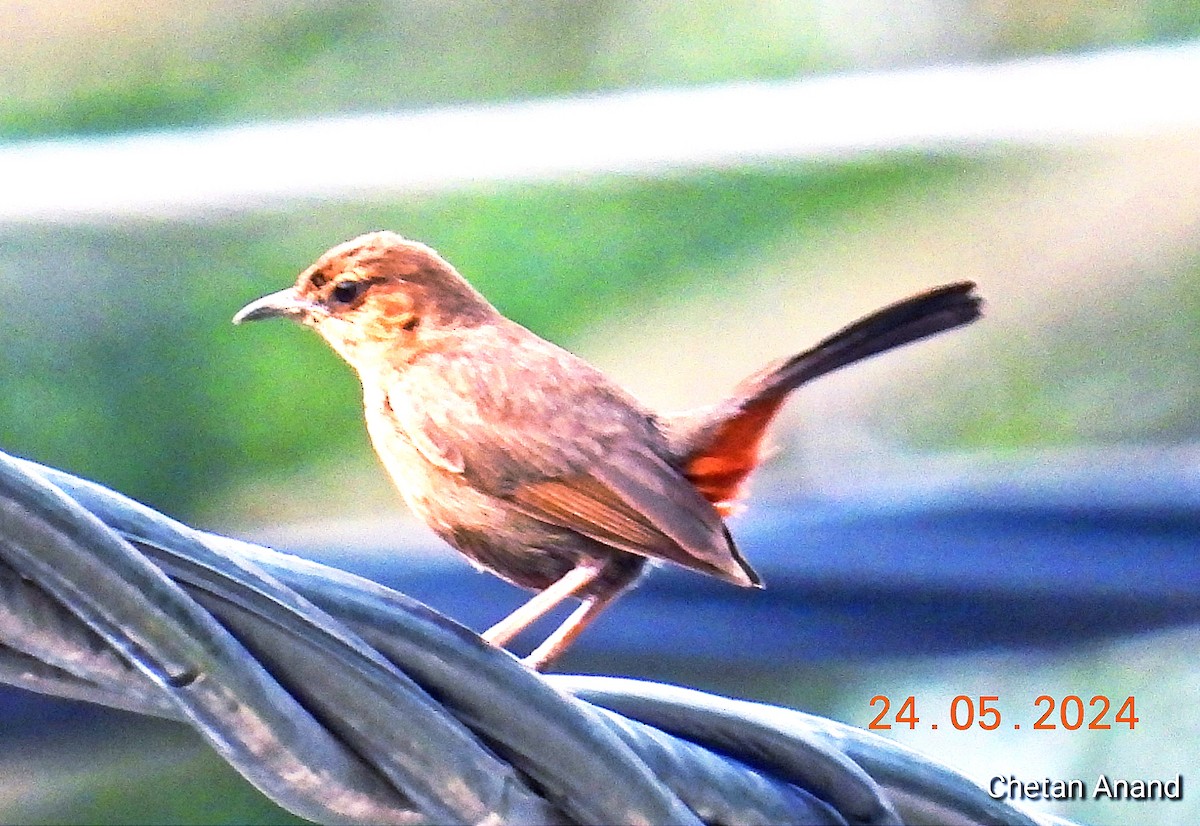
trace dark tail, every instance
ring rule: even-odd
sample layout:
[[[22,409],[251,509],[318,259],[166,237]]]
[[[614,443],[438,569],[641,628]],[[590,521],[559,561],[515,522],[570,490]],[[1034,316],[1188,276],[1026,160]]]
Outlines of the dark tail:
[[[866,358],[972,322],[981,316],[982,299],[975,294],[973,282],[959,282],[935,288],[876,311],[826,338],[812,348],[790,358],[769,365],[741,382],[726,401],[695,417],[677,420],[673,427],[674,445],[683,473],[720,512],[728,513],[739,496],[741,485],[758,464],[762,437],[788,393],[806,382]]]
[[[857,321],[828,337],[810,349],[781,362],[775,362],[739,383],[732,396],[744,406],[775,395],[788,393],[804,383],[853,363],[895,348],[970,323],[981,316],[982,299],[974,293],[974,282],[958,282],[929,290],[881,309]]]

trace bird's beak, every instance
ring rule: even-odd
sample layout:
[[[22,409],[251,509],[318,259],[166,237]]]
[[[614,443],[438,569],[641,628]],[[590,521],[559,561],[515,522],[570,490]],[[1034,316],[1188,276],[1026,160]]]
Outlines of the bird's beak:
[[[268,318],[294,316],[302,315],[310,309],[311,304],[298,296],[294,288],[288,288],[283,290],[264,296],[250,303],[237,312],[231,321],[235,324]]]

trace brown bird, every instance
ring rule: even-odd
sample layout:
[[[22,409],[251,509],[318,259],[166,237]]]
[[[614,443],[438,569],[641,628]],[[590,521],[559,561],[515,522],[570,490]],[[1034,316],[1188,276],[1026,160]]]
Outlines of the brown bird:
[[[655,414],[591,365],[501,315],[454,268],[429,247],[388,232],[374,232],[333,247],[300,275],[295,286],[260,298],[236,313],[234,323],[288,315],[313,328],[356,370],[363,386],[366,422],[375,449],[409,507],[441,537],[479,566],[538,594],[482,636],[501,647],[568,596],[582,600],[580,607],[524,661],[539,670],[563,652],[596,616],[639,577],[650,560],[663,560],[743,586],[761,586],[760,578],[738,550],[724,522],[759,460],[765,431],[789,392],[807,381],[869,356],[974,321],[982,303],[967,282],[938,287],[873,313],[796,356],[773,363],[741,382],[724,402],[675,416]]]

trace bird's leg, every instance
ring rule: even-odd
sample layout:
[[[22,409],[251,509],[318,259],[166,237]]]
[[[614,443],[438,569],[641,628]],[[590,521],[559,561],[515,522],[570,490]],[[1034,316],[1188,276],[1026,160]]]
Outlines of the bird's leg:
[[[541,671],[571,646],[575,640],[596,617],[621,593],[621,588],[616,588],[611,593],[586,599],[556,630],[532,652],[522,660],[524,664],[537,671]]]
[[[503,647],[524,630],[555,607],[565,599],[572,596],[585,587],[599,575],[602,567],[598,564],[584,565],[574,568],[555,582],[537,594],[516,610],[482,634],[483,639],[498,647]],[[574,618],[574,614],[564,625],[569,624]]]

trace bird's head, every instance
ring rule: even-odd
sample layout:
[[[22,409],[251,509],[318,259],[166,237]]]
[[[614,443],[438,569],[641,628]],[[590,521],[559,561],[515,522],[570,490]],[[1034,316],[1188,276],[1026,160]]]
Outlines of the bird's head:
[[[295,286],[261,297],[242,308],[233,318],[234,324],[273,317],[290,317],[315,329],[337,352],[361,374],[384,364],[401,364],[439,333],[489,322],[498,315],[488,302],[447,262],[432,249],[386,230],[363,235],[332,248],[299,275]]]

